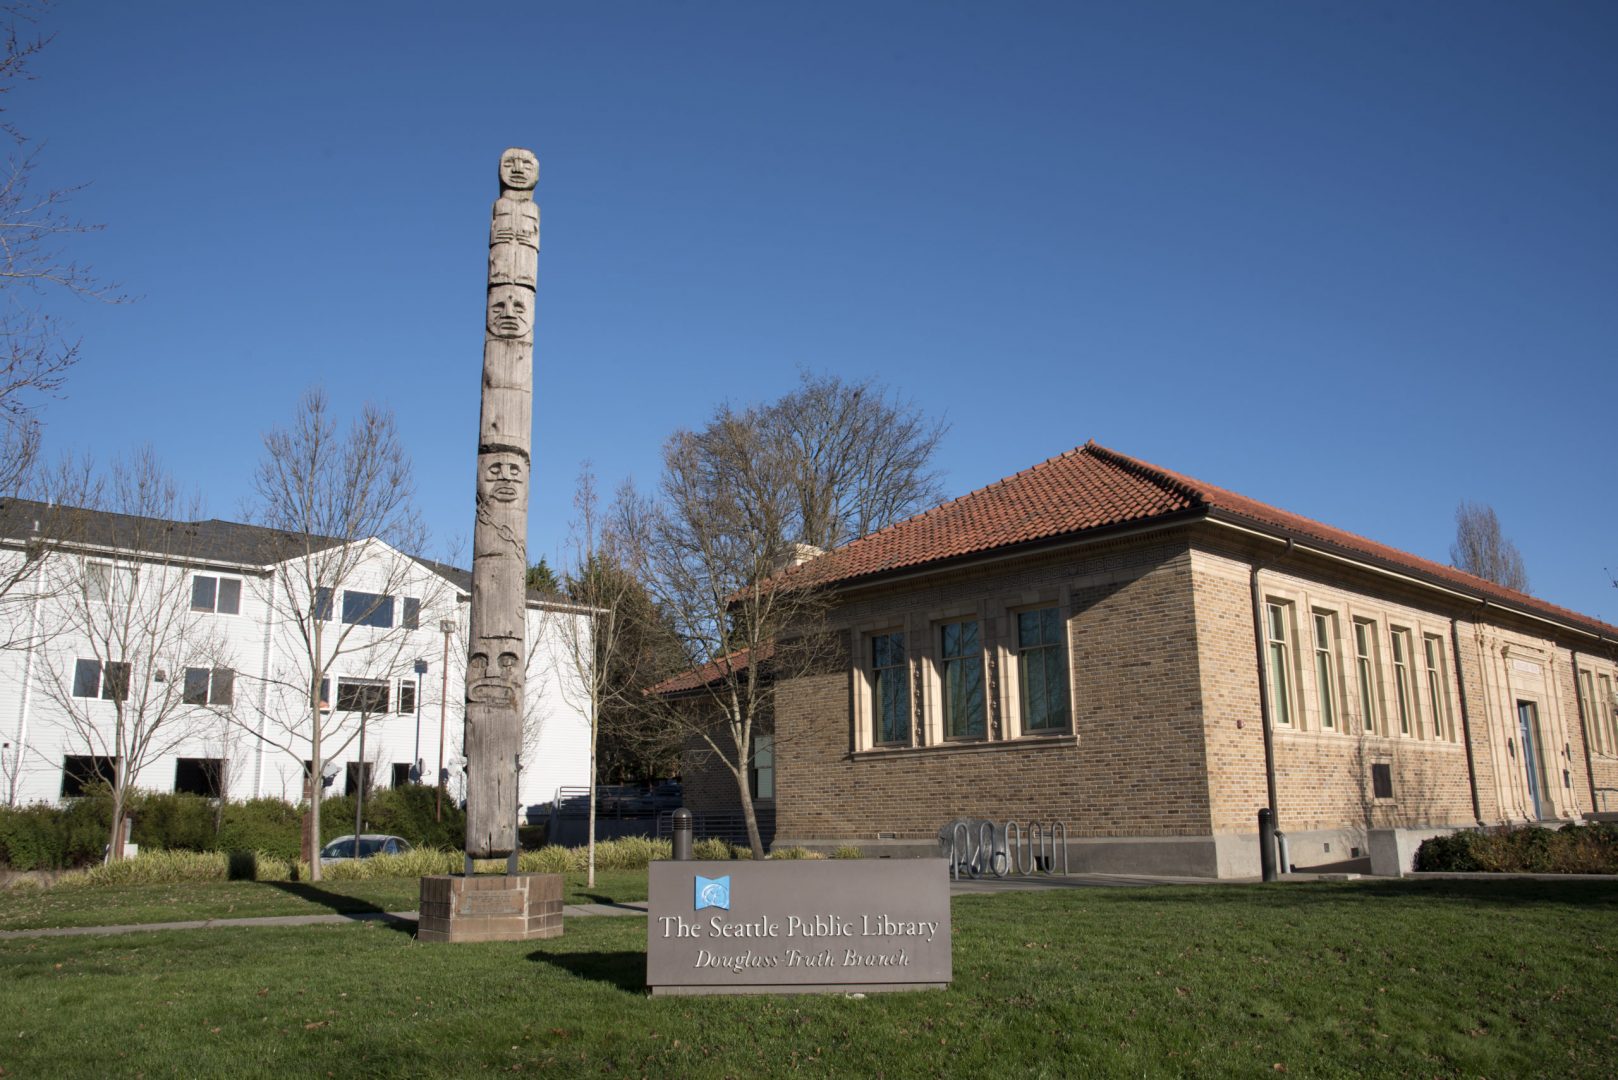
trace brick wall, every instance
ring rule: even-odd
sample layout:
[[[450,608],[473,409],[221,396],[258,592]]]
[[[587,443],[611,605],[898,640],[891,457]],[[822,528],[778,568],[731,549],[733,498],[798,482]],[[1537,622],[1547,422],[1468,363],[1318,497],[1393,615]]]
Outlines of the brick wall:
[[[946,821],[960,816],[1065,822],[1072,836],[1161,836],[1207,833],[1207,789],[1202,766],[1202,723],[1187,549],[1182,543],[1086,552],[1081,558],[1035,560],[993,573],[962,573],[866,595],[840,608],[835,618],[857,656],[865,628],[901,624],[909,634],[912,677],[921,706],[922,746],[855,751],[852,665],[834,673],[796,680],[776,690],[779,835],[797,839],[873,839],[880,833],[906,838],[931,838]],[[1059,602],[1065,618],[1074,718],[1072,733],[1011,738],[1016,697],[1006,688],[1016,607]],[[929,684],[938,620],[966,616],[979,618],[991,656],[986,683],[995,702],[989,740],[949,744],[928,728],[937,693]]]

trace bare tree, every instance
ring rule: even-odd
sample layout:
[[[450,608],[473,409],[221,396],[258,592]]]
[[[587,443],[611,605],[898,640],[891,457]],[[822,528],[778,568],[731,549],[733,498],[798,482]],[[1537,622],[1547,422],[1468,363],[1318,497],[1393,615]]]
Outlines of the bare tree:
[[[640,636],[628,613],[639,589],[633,578],[618,565],[611,534],[604,527],[593,471],[588,461],[581,467],[574,496],[575,515],[563,569],[566,591],[574,606],[558,621],[565,672],[561,685],[572,688],[573,704],[590,719],[589,788],[587,823],[587,885],[594,886],[599,744],[603,719],[609,706],[639,697],[645,683],[641,666],[650,658],[637,646]]]
[[[114,302],[122,300],[115,287],[100,282],[90,267],[71,258],[63,248],[68,238],[100,229],[71,217],[65,207],[78,188],[39,189],[33,178],[38,155],[15,125],[4,121],[0,127],[13,143],[0,172],[0,496],[16,495],[25,485],[37,460],[40,432],[38,414],[42,399],[56,395],[79,356],[79,343],[64,336],[59,320],[40,308],[40,296],[53,291]],[[34,21],[50,4],[11,3],[0,7],[0,96],[33,76],[30,65],[52,39],[33,30]]]
[[[294,631],[276,638],[287,645],[270,663],[269,709],[250,728],[259,739],[307,763],[310,848],[318,847],[323,780],[327,763],[357,739],[369,687],[410,671],[416,658],[410,647],[409,631],[450,613],[444,580],[414,557],[425,547],[425,533],[413,504],[412,465],[390,412],[366,403],[341,435],[324,391],[313,389],[303,395],[291,426],[268,431],[255,479],[257,523],[274,531],[262,559],[269,573],[257,583],[274,618]],[[350,678],[332,690],[332,677],[339,668]],[[320,880],[319,859],[311,858],[311,877]]]
[[[195,506],[183,510],[176,489],[148,449],[111,468],[108,507],[77,512],[82,515],[109,512],[99,526],[80,529],[76,550],[58,549],[42,573],[58,577],[44,606],[46,620],[56,623],[62,641],[74,647],[51,650],[40,658],[39,683],[70,743],[84,749],[87,763],[81,779],[104,779],[110,788],[113,821],[107,857],[121,858],[123,811],[145,767],[201,733],[209,719],[234,711],[235,670],[224,640],[209,617],[192,611],[193,531],[174,522],[200,516]]]
[[[790,488],[796,542],[827,550],[931,506],[941,499],[939,479],[930,462],[949,425],[927,419],[915,406],[896,397],[871,379],[849,384],[834,374],[813,375],[803,370],[798,387],[775,402],[749,411],[749,420],[760,428],[762,438],[784,456],[781,480]]]
[[[749,782],[759,733],[769,730],[775,682],[805,673],[815,666],[826,640],[820,632],[823,598],[813,589],[796,588],[771,577],[795,550],[790,528],[796,510],[788,477],[792,459],[766,437],[764,426],[724,409],[702,433],[679,432],[665,445],[663,478],[658,501],[627,496],[615,506],[614,532],[620,552],[671,619],[688,667],[694,672],[687,697],[662,696],[665,723],[723,763],[733,775],[753,857],[765,857]]]
[[[1456,511],[1456,539],[1450,550],[1451,563],[1459,569],[1519,592],[1527,592],[1529,583],[1522,557],[1514,543],[1503,536],[1498,519],[1492,507],[1486,504],[1462,501]]]

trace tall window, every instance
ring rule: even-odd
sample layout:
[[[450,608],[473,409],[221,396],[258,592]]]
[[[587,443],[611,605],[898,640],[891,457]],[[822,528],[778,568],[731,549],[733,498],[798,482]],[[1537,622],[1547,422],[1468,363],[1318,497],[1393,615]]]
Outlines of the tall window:
[[[1356,670],[1363,726],[1365,733],[1376,733],[1381,727],[1381,684],[1375,661],[1376,624],[1368,620],[1356,619],[1353,624],[1355,640]]]
[[[907,657],[903,632],[871,635],[873,741],[878,744],[893,744],[907,741],[910,704]]]
[[[401,714],[414,714],[416,709],[417,681],[413,679],[400,679],[397,704],[397,711]]]
[[[1604,718],[1597,706],[1593,678],[1589,671],[1580,671],[1579,676],[1579,693],[1587,728],[1589,733],[1587,737],[1593,749],[1597,752],[1606,752],[1604,725]]]
[[[1395,694],[1401,734],[1410,735],[1415,722],[1413,692],[1409,667],[1411,655],[1410,631],[1396,628],[1391,631],[1392,658],[1395,676]]]
[[[1337,724],[1337,696],[1335,679],[1336,617],[1331,612],[1314,611],[1313,615],[1315,668],[1318,697],[1322,727],[1335,730]]]
[[[184,679],[183,700],[185,704],[227,706],[233,703],[234,671],[227,668],[186,668]]]
[[[1435,738],[1455,740],[1455,735],[1444,661],[1443,639],[1435,635],[1424,635],[1423,641],[1429,696],[1432,708]]]
[[[198,574],[193,577],[191,611],[210,612],[221,614],[240,614],[241,579]]]
[[[961,739],[985,737],[986,720],[982,662],[978,623],[974,619],[944,624],[941,628],[941,663],[942,705],[946,738]]]
[[[1288,618],[1290,605],[1276,602],[1266,604],[1266,621],[1269,660],[1268,669],[1269,692],[1273,719],[1276,724],[1291,726],[1293,722],[1293,705],[1291,685],[1291,652],[1288,634]]]
[[[1031,732],[1065,730],[1069,723],[1068,699],[1062,649],[1062,627],[1059,609],[1053,607],[1017,614],[1018,673],[1020,690],[1022,729]]]
[[[749,768],[750,797],[760,800],[774,799],[773,733],[755,733],[753,737],[752,759]]]
[[[407,597],[403,599],[402,626],[406,629],[414,630],[419,628],[420,621],[421,599],[413,597]]]
[[[1618,744],[1618,726],[1614,722],[1613,684],[1608,675],[1601,675],[1598,680],[1599,692],[1597,705],[1601,715],[1604,719],[1607,727],[1609,740],[1608,744],[1609,752]]]
[[[332,588],[324,586],[316,586],[312,615],[318,621],[330,621],[333,615],[334,592]]]

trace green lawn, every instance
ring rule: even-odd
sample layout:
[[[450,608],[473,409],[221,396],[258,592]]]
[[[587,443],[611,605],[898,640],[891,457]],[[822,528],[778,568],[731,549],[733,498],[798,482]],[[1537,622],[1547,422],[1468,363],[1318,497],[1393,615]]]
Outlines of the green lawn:
[[[743,1077],[800,1073],[825,1076],[1318,1075],[1611,1076],[1618,1072],[1618,885],[1591,883],[1364,882],[1340,884],[1084,890],[960,897],[955,900],[955,981],[950,991],[846,997],[648,998],[643,993],[645,922],[634,918],[572,919],[563,938],[529,944],[419,945],[406,933],[380,924],[202,931],[0,942],[0,1076],[441,1076],[500,1071],[547,1075]]]
[[[22,888],[0,892],[0,930],[52,927],[133,924],[218,918],[414,910],[419,903],[419,878],[312,883],[260,882],[210,882],[165,885]],[[583,874],[567,874],[565,898],[569,904],[609,900],[643,900],[647,897],[645,871],[598,871],[596,888],[585,887]]]

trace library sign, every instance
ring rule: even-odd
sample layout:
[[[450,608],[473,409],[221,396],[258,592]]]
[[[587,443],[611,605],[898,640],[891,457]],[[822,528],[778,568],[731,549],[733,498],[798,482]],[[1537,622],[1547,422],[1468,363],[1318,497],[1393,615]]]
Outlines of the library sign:
[[[940,859],[899,860],[658,861],[649,866],[647,984],[653,994],[708,994],[862,992],[944,988],[953,978],[947,860]]]

